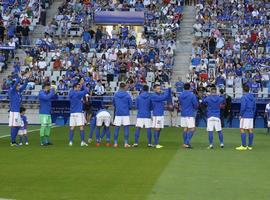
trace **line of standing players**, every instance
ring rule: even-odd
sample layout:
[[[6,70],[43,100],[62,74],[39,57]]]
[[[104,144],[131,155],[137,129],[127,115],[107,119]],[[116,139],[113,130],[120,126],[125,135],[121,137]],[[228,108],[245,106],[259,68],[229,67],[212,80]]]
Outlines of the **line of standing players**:
[[[144,85],[140,94],[136,99],[137,116],[134,147],[138,146],[139,142],[140,128],[147,128],[148,147],[162,148],[163,146],[159,144],[159,140],[161,131],[164,127],[164,119],[165,103],[171,96],[171,90],[170,85],[163,93],[160,85],[156,84],[153,86],[154,92],[150,94],[148,85]],[[70,104],[69,139],[69,146],[73,146],[74,129],[79,126],[80,132],[81,146],[89,146],[85,141],[85,126],[86,122],[83,110],[83,104],[82,100],[85,95],[89,94],[89,90],[85,85],[84,79],[82,78],[76,83],[75,83],[69,93]],[[113,146],[118,147],[119,128],[123,125],[124,131],[124,148],[132,147],[129,143],[130,111],[132,108],[132,100],[130,95],[127,91],[125,83],[120,83],[119,89],[115,94],[113,98],[113,105],[115,110],[114,127],[114,141]],[[179,96],[179,106],[181,113],[181,126],[183,129],[183,148],[192,148],[190,143],[195,131],[195,117],[199,104],[197,97],[192,91],[189,83],[184,84],[184,91]],[[241,100],[240,119],[241,145],[235,149],[240,150],[252,150],[253,142],[253,120],[256,108],[256,102],[254,96],[249,93],[249,86],[244,86],[244,94]],[[211,87],[211,94],[202,99],[201,103],[207,105],[207,129],[209,137],[209,149],[213,149],[213,144],[214,130],[218,132],[220,147],[224,148],[223,136],[220,117],[220,108],[224,106],[225,100],[223,96],[219,96],[215,87]],[[52,124],[51,117],[51,101],[57,98],[56,89],[49,83],[45,83],[39,94],[40,107],[39,112],[41,126],[40,131],[40,144],[43,146],[50,145],[50,133]],[[16,137],[21,126],[20,119],[21,95],[26,87],[28,78],[24,77],[24,84],[20,86],[21,78],[17,77],[9,91],[10,105],[9,125],[11,128],[11,146],[17,146]],[[104,108],[98,111],[95,116],[96,134],[96,138],[97,146],[99,146],[101,141],[100,130],[103,125],[105,127],[102,135],[106,135],[106,146],[110,146],[110,132],[109,128],[111,119],[110,113]],[[246,130],[248,133],[248,145],[246,142]],[[91,137],[89,137],[89,142],[91,142]],[[152,142],[152,135],[154,140]]]

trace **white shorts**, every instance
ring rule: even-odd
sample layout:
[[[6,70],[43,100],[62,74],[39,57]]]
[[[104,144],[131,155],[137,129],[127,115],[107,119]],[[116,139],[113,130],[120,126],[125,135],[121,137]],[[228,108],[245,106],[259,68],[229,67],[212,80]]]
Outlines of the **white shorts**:
[[[195,128],[195,118],[193,117],[181,117],[181,119],[180,124],[182,128]]]
[[[221,124],[221,120],[219,118],[215,117],[211,117],[207,119],[207,131],[215,131],[213,130],[217,131],[221,131],[222,129]]]
[[[23,136],[21,135],[26,135],[27,134],[27,130],[26,129],[22,130],[21,129],[18,131],[18,135]]]
[[[268,121],[267,126],[270,127],[270,121]]]
[[[103,111],[99,112],[96,116],[96,126],[102,126],[103,124],[107,127],[111,126],[110,125],[111,120],[111,116],[110,113],[109,113],[106,111]]]
[[[152,122],[150,118],[137,118],[136,125],[136,127],[145,128],[143,127],[147,128],[151,128],[152,126]]]
[[[79,126],[84,126],[86,122],[86,121],[84,113],[71,113],[70,116],[70,124],[68,124],[72,127]]]
[[[9,112],[9,127],[20,127],[21,125],[21,117],[19,112]]]
[[[130,125],[130,117],[128,116],[115,116],[114,123],[115,126],[122,126],[120,125],[126,126]]]
[[[253,129],[253,119],[251,118],[241,118],[240,121],[240,128],[245,129]]]
[[[152,128],[156,128],[161,129],[159,128],[164,128],[164,116],[153,116],[152,127]]]

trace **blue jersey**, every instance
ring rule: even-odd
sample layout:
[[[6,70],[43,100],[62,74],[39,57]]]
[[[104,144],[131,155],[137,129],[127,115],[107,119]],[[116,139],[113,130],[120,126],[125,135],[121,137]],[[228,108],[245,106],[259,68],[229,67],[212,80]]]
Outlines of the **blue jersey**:
[[[129,112],[132,107],[132,100],[128,92],[124,91],[120,91],[116,92],[113,98],[113,104],[115,108],[115,116],[129,116],[130,114],[130,112]]]
[[[196,111],[198,107],[198,101],[196,96],[193,92],[185,90],[185,91],[180,94],[179,97],[179,105],[181,109],[181,116],[184,117],[195,117]]]
[[[220,117],[220,111],[221,105],[225,103],[225,101],[224,97],[223,97],[216,95],[210,95],[203,99],[203,103],[206,104],[207,104],[207,114],[208,118],[213,117],[221,118]]]
[[[136,99],[136,109],[138,110],[137,114],[137,118],[151,118],[151,94],[147,92],[144,92],[140,94]]]
[[[20,130],[26,130],[27,128],[28,120],[27,122],[27,117],[25,115],[21,115],[21,125]]]
[[[164,107],[165,103],[164,103],[171,95],[171,90],[170,88],[166,90],[165,93],[153,93],[151,96],[151,104],[153,111],[153,116],[164,116]]]
[[[20,112],[21,98],[21,93],[26,89],[27,85],[27,79],[25,82],[23,86],[19,88],[18,92],[16,89],[16,88],[20,81],[19,77],[18,79],[17,77],[16,81],[9,90],[8,93],[8,94],[10,101],[10,111],[13,112]]]
[[[240,117],[245,118],[254,118],[256,109],[256,100],[252,93],[247,93],[243,95],[241,99],[241,100]]]
[[[82,113],[83,111],[83,104],[82,99],[88,92],[88,88],[87,90],[86,86],[83,86],[83,90],[81,91],[77,91],[72,89],[69,93],[70,105],[70,113]]]
[[[54,97],[55,99],[55,91],[56,90],[52,89],[48,93],[43,90],[42,89],[39,93],[39,99],[40,103],[39,114],[47,114],[47,115],[51,114],[51,102]]]

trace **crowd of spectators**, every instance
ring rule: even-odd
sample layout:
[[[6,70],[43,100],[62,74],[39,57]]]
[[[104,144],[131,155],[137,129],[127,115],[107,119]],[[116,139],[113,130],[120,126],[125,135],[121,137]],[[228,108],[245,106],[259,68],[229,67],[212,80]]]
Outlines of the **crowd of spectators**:
[[[233,1],[202,1],[197,4],[196,22],[193,27],[196,39],[193,43],[193,46],[190,69],[187,78],[197,90],[206,92],[208,87],[214,84],[220,88],[225,89],[227,94],[236,97],[241,96],[243,84],[249,85],[253,93],[261,93],[261,97],[268,96],[270,89],[269,75],[270,67],[270,34],[269,30],[270,18],[270,3],[262,0],[255,3],[249,0],[243,1],[231,0]]]
[[[130,90],[140,90],[142,84],[151,84],[154,82],[165,83],[170,81],[176,46],[176,36],[179,29],[182,16],[182,12],[181,1],[175,0],[162,0],[98,1],[94,2],[85,0],[83,1],[77,0],[72,1],[66,0],[58,9],[58,13],[44,30],[44,37],[36,41],[35,47],[25,49],[26,54],[24,63],[20,63],[18,59],[15,58],[13,74],[5,80],[2,89],[8,89],[10,85],[10,79],[19,74],[31,71],[33,75],[29,87],[35,89],[35,86],[40,85],[48,80],[54,81],[58,88],[60,94],[64,94],[80,77],[84,77],[89,86],[94,90],[98,82],[102,84],[106,91],[114,91],[119,81],[127,82]],[[110,32],[103,26],[91,25],[93,10],[100,9],[139,9],[145,12],[145,23],[140,29],[136,29],[132,26],[114,26]]]
[[[2,0],[0,3],[0,72],[8,68],[7,61],[12,58],[13,60],[16,48],[18,48],[22,45],[30,45],[30,41],[29,36],[30,31],[34,29],[34,27],[39,20],[41,3],[37,0],[19,0],[21,1],[13,0]]]

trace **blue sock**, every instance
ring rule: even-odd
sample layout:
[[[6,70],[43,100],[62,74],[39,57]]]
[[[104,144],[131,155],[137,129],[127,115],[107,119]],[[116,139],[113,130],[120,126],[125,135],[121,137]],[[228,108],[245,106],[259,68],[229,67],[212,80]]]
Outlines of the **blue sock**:
[[[19,143],[22,143],[23,141],[23,136],[20,135],[20,139]]]
[[[194,131],[190,131],[189,134],[189,142],[191,140],[194,134]]]
[[[223,135],[222,131],[218,131],[218,133],[220,144],[223,144]]]
[[[252,147],[253,143],[254,134],[253,133],[249,133],[249,139],[248,146],[251,147]]]
[[[84,134],[85,136],[84,130],[80,130],[80,135],[81,141],[84,141]]]
[[[29,143],[28,142],[28,136],[26,135],[24,135],[25,142]]]
[[[158,132],[160,131],[154,130],[154,145],[158,145]]]
[[[74,132],[75,131],[70,129],[69,136],[69,141],[72,142],[73,140]]]
[[[101,136],[100,137],[102,140],[106,134],[106,128],[108,127],[103,127]]]
[[[151,144],[152,143],[151,139],[152,141],[152,137],[151,128],[147,128],[147,132],[148,144]]]
[[[19,127],[11,127],[11,143],[16,143],[16,137],[18,133],[19,129]]]
[[[14,135],[15,131],[14,127],[11,127],[10,130],[10,135],[11,143],[14,143]]]
[[[114,135],[114,144],[118,144],[118,139],[119,131],[120,127],[116,126],[115,128]]]
[[[106,143],[110,143],[110,128],[109,127],[105,127],[104,129],[106,134]]]
[[[183,137],[183,142],[185,143],[187,136],[187,132],[183,131],[183,135],[182,133]]]
[[[99,143],[100,143],[100,127],[96,127],[96,142]]]
[[[140,129],[138,126],[135,131],[135,142],[133,143],[138,144],[139,137],[140,133]]]
[[[241,136],[242,146],[246,147],[246,133],[241,133]]]
[[[158,133],[158,141],[159,141],[161,130],[159,130]]]
[[[193,136],[193,131],[189,131],[188,133],[187,131],[187,134],[185,142],[186,145],[190,145],[190,141]]]
[[[95,129],[96,121],[95,117],[91,119],[90,124],[90,128],[89,137],[87,138],[92,139],[93,138],[93,134]]]
[[[124,126],[124,136],[125,144],[128,144],[129,136],[129,126]]]
[[[208,133],[209,139],[209,144],[212,145],[213,143],[213,139],[214,135],[213,131],[209,131]]]

